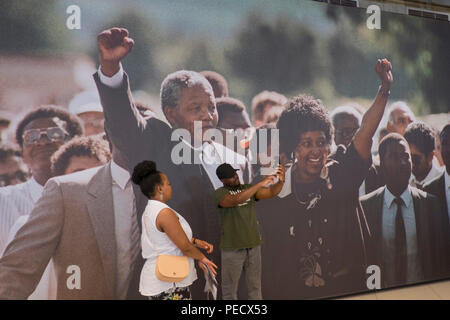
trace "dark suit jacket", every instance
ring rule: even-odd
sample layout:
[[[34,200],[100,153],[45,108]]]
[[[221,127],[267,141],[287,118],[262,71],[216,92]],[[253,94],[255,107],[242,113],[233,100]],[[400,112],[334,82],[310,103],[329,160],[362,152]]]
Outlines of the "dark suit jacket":
[[[39,281],[50,259],[53,258],[57,280],[57,299],[115,299],[116,255],[115,223],[112,190],[112,180],[109,163],[104,166],[50,179],[44,189],[42,196],[35,205],[27,222],[17,232],[15,237],[7,247],[0,261],[0,299],[25,299],[32,293]],[[80,268],[81,289],[68,289],[67,282],[69,275],[66,269],[73,264]],[[136,298],[140,296],[135,281],[130,286],[128,298]],[[143,199],[139,197],[136,204],[139,221],[145,206]],[[134,279],[140,275],[141,258],[136,264]]]
[[[437,198],[418,189],[411,187],[415,217],[419,256],[424,274],[424,281],[429,281],[442,278],[444,267],[442,258],[444,250],[444,246],[443,235],[439,226],[439,217],[435,213],[441,207]],[[382,253],[382,217],[384,193],[386,187],[382,187],[369,194],[361,197],[361,202],[368,221],[371,234],[371,238],[368,255],[369,259],[369,265],[374,264],[380,266],[381,270],[382,286],[386,288],[386,283],[383,277],[383,269],[385,268]]]
[[[448,213],[448,208],[449,204],[447,202],[445,190],[445,172],[441,174],[441,175],[424,185],[423,188],[425,192],[435,195],[439,200],[441,205],[441,209],[434,214],[439,215],[441,221],[442,231],[446,240],[446,244],[447,254],[444,255],[445,259],[447,273],[445,275],[450,277],[450,223]]]
[[[372,165],[369,170],[365,180],[365,193],[368,194],[372,192],[385,185],[384,179],[383,178],[381,174],[379,165],[373,164]]]
[[[171,182],[173,191],[172,198],[167,204],[183,216],[190,225],[193,232],[193,237],[206,241],[214,245],[214,250],[210,257],[220,268],[220,217],[213,197],[214,188],[210,181],[207,173],[201,164],[183,164],[175,165],[171,158],[171,152],[180,141],[171,141],[172,130],[166,123],[156,118],[143,118],[139,113],[134,105],[129,86],[128,77],[125,73],[122,85],[118,88],[112,88],[102,84],[97,73],[94,75],[104,111],[105,119],[105,129],[112,143],[120,152],[131,172],[138,162],[145,160],[154,160],[157,164],[158,170],[165,173]],[[204,291],[203,271],[198,268],[199,281],[194,282],[192,293],[194,299],[205,298]],[[192,152],[191,159],[193,163],[198,154]],[[242,173],[245,169],[245,163],[240,168]]]
[[[382,177],[379,165],[372,163],[370,167],[365,176],[365,195],[379,188],[384,185],[385,185],[383,177]],[[347,148],[343,145],[338,145],[336,151],[330,154],[328,158],[334,160],[338,161],[342,161],[342,156]]]

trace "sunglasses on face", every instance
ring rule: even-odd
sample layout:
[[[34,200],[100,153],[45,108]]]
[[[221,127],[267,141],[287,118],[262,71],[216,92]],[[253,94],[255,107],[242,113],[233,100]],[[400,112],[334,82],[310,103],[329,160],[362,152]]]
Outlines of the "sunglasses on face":
[[[23,136],[24,144],[34,144],[39,142],[42,137],[42,135],[45,135],[48,139],[49,140],[53,142],[60,142],[64,141],[64,140],[68,134],[66,131],[58,127],[49,127],[51,128],[39,129],[31,129],[24,132]]]
[[[27,175],[26,173],[20,170],[10,174],[4,174],[0,175],[0,187],[2,187],[7,186],[12,184],[12,182],[25,182]]]

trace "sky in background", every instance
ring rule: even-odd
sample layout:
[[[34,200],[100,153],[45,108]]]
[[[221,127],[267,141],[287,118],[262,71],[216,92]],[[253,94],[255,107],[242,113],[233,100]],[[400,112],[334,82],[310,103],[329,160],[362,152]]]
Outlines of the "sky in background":
[[[65,0],[59,2],[59,7],[55,8],[55,15],[63,13],[62,17],[66,17],[65,9],[72,4],[78,5],[81,10],[82,29],[74,34],[81,45],[87,45],[99,31],[98,29],[122,13],[128,10],[137,10],[165,31],[180,33],[186,36],[206,37],[220,41],[228,41],[239,28],[247,15],[252,12],[259,12],[270,18],[274,19],[281,15],[286,15],[297,18],[324,35],[332,31],[333,25],[326,17],[324,11],[324,5],[306,0],[284,0],[280,1],[266,0],[218,0],[214,1],[208,0],[130,0],[126,1],[116,0],[84,0],[79,1]]]

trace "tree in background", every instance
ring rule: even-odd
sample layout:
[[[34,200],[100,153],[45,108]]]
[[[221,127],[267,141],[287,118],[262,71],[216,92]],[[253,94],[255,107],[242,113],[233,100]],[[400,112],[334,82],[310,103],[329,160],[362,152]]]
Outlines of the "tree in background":
[[[335,29],[333,33],[326,41],[327,52],[329,56],[330,66],[330,75],[334,88],[338,94],[350,97],[372,97],[374,94],[374,87],[369,83],[377,83],[376,75],[372,73],[374,62],[377,58],[376,52],[367,45],[367,41],[363,41],[360,36],[358,29],[365,21],[365,13],[358,9],[337,7],[328,5],[326,8],[326,14],[335,24]]]
[[[450,23],[448,22],[434,20],[423,18],[402,16],[390,14],[389,19],[386,19],[386,23],[380,36],[380,40],[386,42],[388,46],[394,47],[395,56],[400,62],[408,76],[416,80],[420,87],[424,102],[429,109],[423,111],[429,111],[433,113],[449,112],[450,108],[450,71]]]
[[[368,88],[364,84],[364,74],[359,74],[359,70],[368,70],[361,63],[367,63],[367,59],[375,55],[388,55],[394,63],[394,70],[397,80],[392,89],[394,98],[415,101],[417,105],[414,109],[420,113],[436,113],[449,112],[450,90],[448,90],[450,77],[450,41],[450,24],[447,22],[386,12],[382,12],[382,20],[381,30],[370,31],[365,27],[367,16],[364,9],[345,8],[329,5],[326,8],[327,16],[336,23],[336,33],[330,38],[329,47],[330,56],[333,61],[332,72],[337,91],[344,95],[352,96],[358,91],[365,95]],[[352,87],[344,80],[350,78],[359,85]],[[349,75],[342,71],[349,70]],[[351,66],[347,65],[350,60]]]
[[[158,44],[163,40],[159,29],[149,21],[150,19],[135,9],[131,9],[120,14],[115,19],[111,19],[109,23],[98,31],[107,29],[114,26],[128,29],[131,37],[136,40],[132,53],[132,59],[126,59],[122,62],[124,68],[130,76],[130,85],[133,90],[142,89],[149,81],[151,87],[159,87],[161,76],[158,67],[156,57],[155,59]],[[96,51],[93,55],[97,60]]]
[[[284,93],[288,93],[300,90],[314,82],[317,75],[315,67],[317,63],[317,43],[315,34],[300,22],[286,16],[280,17],[274,22],[269,21],[260,14],[250,14],[240,31],[236,34],[234,42],[226,54],[232,72],[237,76],[247,81],[250,85],[249,94],[253,95],[262,90],[273,90]]]
[[[34,54],[50,54],[63,52],[71,48],[72,42],[72,34],[66,27],[65,19],[66,15],[57,12],[57,0],[36,1],[30,0],[0,0],[0,52],[7,53]]]

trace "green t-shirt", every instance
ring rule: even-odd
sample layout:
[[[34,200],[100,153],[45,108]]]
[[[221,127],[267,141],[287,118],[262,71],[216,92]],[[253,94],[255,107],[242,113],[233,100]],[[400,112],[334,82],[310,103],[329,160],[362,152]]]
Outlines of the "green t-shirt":
[[[255,195],[250,198],[246,202],[235,207],[228,208],[220,207],[219,204],[225,195],[230,194],[237,194],[253,186],[249,184],[245,184],[234,188],[230,188],[222,187],[216,190],[214,194],[216,203],[218,205],[221,222],[221,249],[226,251],[257,247],[262,244],[262,240],[259,231],[258,223],[255,210],[255,203],[256,199]]]

